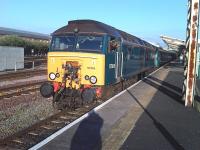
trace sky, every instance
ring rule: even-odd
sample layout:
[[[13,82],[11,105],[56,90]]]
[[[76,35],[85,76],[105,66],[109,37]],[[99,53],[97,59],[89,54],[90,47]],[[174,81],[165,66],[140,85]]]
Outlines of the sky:
[[[90,19],[99,21],[110,25],[114,27],[149,41],[162,44],[160,39],[160,35],[164,35],[185,40],[186,33],[187,11],[187,0],[117,0],[48,0],[1,0],[0,9],[0,27],[5,27],[18,29],[41,33],[50,34],[57,29],[67,24],[69,20],[84,19]]]

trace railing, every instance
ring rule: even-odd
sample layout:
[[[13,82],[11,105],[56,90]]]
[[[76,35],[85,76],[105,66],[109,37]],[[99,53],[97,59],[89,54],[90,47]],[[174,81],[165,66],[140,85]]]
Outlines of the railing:
[[[15,64],[12,64],[10,63],[8,68],[8,64],[5,63],[4,67],[3,67],[2,71],[6,72],[11,71],[15,71],[15,72],[19,70],[24,70],[29,69],[33,70],[39,68],[46,68],[46,66],[47,60],[45,59],[36,59],[38,60],[24,61],[18,61],[13,63]]]

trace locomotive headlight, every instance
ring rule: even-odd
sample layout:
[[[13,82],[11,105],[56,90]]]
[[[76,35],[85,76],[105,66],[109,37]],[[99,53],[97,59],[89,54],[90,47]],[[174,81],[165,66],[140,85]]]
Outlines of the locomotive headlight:
[[[90,82],[93,84],[95,84],[97,82],[97,78],[95,76],[91,76],[90,78]]]
[[[49,76],[50,79],[53,80],[57,77],[56,76],[54,73],[50,73]]]

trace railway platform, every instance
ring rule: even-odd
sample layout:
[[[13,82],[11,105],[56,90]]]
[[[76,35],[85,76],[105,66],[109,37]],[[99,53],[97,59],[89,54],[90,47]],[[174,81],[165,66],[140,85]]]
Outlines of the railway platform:
[[[57,149],[85,150],[102,149],[110,150],[121,149],[121,150],[146,149],[160,150],[185,149],[200,150],[200,114],[191,108],[186,108],[183,101],[181,100],[181,96],[183,81],[183,67],[177,62],[171,62],[171,63],[154,72],[147,77],[128,88],[96,108],[52,135],[30,149],[54,150]]]

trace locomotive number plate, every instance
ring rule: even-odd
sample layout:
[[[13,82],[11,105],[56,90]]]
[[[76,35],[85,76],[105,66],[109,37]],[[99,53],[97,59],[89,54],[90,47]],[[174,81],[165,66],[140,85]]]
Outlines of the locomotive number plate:
[[[115,64],[109,64],[109,69],[111,69],[115,68]]]

